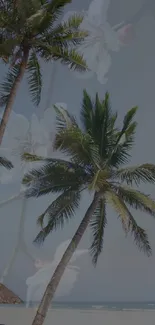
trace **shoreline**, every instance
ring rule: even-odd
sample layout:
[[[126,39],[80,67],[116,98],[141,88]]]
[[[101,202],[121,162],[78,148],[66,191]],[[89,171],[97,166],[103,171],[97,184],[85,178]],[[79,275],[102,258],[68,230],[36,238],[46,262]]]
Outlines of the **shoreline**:
[[[61,312],[70,311],[76,312],[80,311],[80,313],[83,312],[155,312],[155,308],[150,309],[142,308],[125,308],[121,309],[111,308],[107,308],[96,306],[95,306],[91,308],[83,308],[61,307],[53,307],[49,308],[49,312],[54,312],[63,311]],[[30,311],[36,311],[37,309],[37,307],[28,307],[21,305],[16,304],[12,305],[5,304],[1,305],[0,303],[0,312],[2,308],[3,309],[16,309],[21,309]]]

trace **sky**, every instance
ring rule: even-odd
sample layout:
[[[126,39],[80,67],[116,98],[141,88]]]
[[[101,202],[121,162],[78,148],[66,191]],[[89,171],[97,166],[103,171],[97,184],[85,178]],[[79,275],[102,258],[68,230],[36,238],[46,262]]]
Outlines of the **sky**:
[[[126,46],[121,45],[118,51],[110,50],[116,47],[112,37],[106,52],[101,49],[100,53],[95,53],[95,46],[91,46],[92,62],[87,52],[88,62],[93,65],[94,73],[87,77],[77,75],[58,63],[42,64],[44,85],[40,107],[35,108],[30,99],[26,78],[24,79],[18,92],[14,106],[14,112],[22,115],[36,127],[36,135],[41,134],[43,122],[39,122],[31,115],[36,114],[39,119],[46,120],[48,130],[53,134],[55,129],[55,122],[52,105],[56,103],[65,103],[69,111],[74,113],[78,119],[82,100],[82,92],[85,87],[92,98],[97,91],[102,99],[107,90],[110,94],[112,110],[118,111],[120,122],[128,109],[134,106],[140,107],[137,114],[138,125],[135,145],[133,149],[131,162],[133,165],[148,162],[155,163],[154,138],[154,124],[155,116],[154,99],[155,67],[154,63],[155,53],[155,42],[153,37],[155,29],[155,6],[151,0],[147,1],[150,10],[143,10],[138,20],[133,23],[133,16],[142,6],[146,2],[142,0],[101,0],[94,0],[91,4],[90,0],[82,1],[73,0],[71,5],[66,8],[65,12],[87,10],[93,5],[94,20],[102,22],[108,45],[112,36],[109,31],[109,26],[114,26],[123,22],[132,23],[133,36]],[[139,212],[133,212],[138,223],[147,230],[154,255],[149,258],[143,255],[135,246],[131,237],[125,237],[121,225],[115,212],[109,208],[108,213],[108,225],[106,229],[103,252],[100,257],[97,267],[93,267],[89,254],[80,257],[74,264],[81,268],[77,279],[70,293],[61,299],[69,301],[155,301],[155,284],[154,280],[155,268],[155,220],[148,216]],[[72,237],[84,214],[91,199],[86,192],[82,198],[80,208],[68,225],[62,230],[50,235],[42,247],[37,247],[32,243],[39,229],[36,224],[37,217],[46,209],[48,203],[53,200],[53,196],[44,197],[36,200],[30,200],[26,201],[24,233],[24,239],[29,253],[36,259],[47,260],[52,262],[56,248],[64,241]],[[23,204],[23,198],[0,207],[0,280],[16,246],[20,223]],[[23,253],[20,245],[16,258],[7,275],[4,279],[4,283],[18,294],[24,301],[26,296],[26,279],[34,275],[37,270],[31,259]],[[0,173],[1,178],[0,191],[0,201],[6,200],[11,196],[19,193],[20,187],[19,178],[16,182],[8,179],[6,183],[3,169]],[[3,144],[4,148],[13,146],[13,136],[21,135],[27,122],[24,118],[22,124],[15,115],[14,120],[11,116],[7,134]],[[91,240],[89,228],[80,244],[80,248],[89,248]],[[155,197],[155,187],[146,185],[140,188]],[[1,64],[0,69],[0,79],[2,80],[8,68]],[[95,70],[96,54],[99,54],[100,67],[97,74]],[[102,83],[104,66],[107,71],[104,82]],[[110,55],[111,65],[107,70]],[[118,37],[124,37],[123,30]],[[106,4],[108,8],[105,20]],[[101,43],[103,40],[103,35],[101,35]],[[45,119],[45,108],[47,114]]]

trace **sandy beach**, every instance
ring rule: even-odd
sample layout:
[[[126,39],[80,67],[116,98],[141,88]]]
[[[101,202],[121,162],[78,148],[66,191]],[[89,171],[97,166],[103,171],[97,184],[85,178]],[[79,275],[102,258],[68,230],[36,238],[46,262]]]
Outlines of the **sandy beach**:
[[[74,310],[54,309],[49,311],[48,315],[45,322],[45,325],[60,325],[64,324],[69,325],[67,324],[76,325],[82,325],[86,324],[91,325],[99,324],[110,325],[154,325],[155,319],[155,310],[147,310],[143,311],[139,310],[131,311],[106,311],[96,310],[98,311],[90,310]],[[11,325],[31,325],[33,318],[35,314],[35,310],[32,308],[27,308],[29,309],[18,307],[0,307],[0,324]]]

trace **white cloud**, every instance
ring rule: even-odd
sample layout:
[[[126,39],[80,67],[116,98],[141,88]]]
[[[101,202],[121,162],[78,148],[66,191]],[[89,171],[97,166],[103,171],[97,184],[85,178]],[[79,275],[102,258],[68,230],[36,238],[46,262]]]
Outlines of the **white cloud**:
[[[33,276],[28,278],[26,282],[28,288],[27,289],[27,299],[26,297],[27,306],[29,306],[30,302],[36,302],[40,301],[45,291],[46,287],[50,280],[50,279],[62,257],[69,244],[71,240],[69,239],[59,245],[55,253],[54,258],[52,262],[46,262],[44,263],[37,261],[37,267],[40,266],[40,270],[36,272]],[[80,271],[80,268],[74,265],[71,264],[76,261],[76,259],[82,256],[83,255],[88,253],[88,249],[79,250],[77,249],[74,254],[70,262],[67,267],[61,280],[55,295],[56,298],[68,295],[70,293],[78,279],[78,275]]]

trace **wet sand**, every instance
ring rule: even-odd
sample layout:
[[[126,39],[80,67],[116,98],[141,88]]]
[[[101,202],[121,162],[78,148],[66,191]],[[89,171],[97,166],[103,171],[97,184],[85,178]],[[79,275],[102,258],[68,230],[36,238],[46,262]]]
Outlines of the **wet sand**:
[[[142,310],[123,311],[89,310],[58,309],[54,309],[49,311],[44,325],[89,325],[96,325],[100,324],[105,325],[132,325],[130,324],[137,325],[155,325],[155,310],[146,310],[142,311]],[[34,308],[12,307],[0,307],[0,324],[11,325],[31,325],[33,319],[36,311]]]

